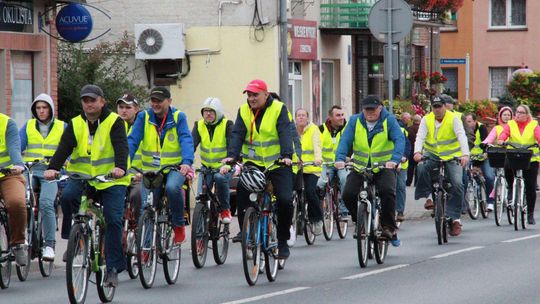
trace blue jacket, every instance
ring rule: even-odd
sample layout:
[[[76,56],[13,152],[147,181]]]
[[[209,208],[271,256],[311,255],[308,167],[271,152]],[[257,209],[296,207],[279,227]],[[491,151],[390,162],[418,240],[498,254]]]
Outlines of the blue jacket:
[[[181,112],[178,117],[178,123],[175,125],[173,114],[178,110],[170,106],[167,116],[167,118],[160,136],[160,144],[163,145],[164,140],[167,130],[174,128],[176,128],[181,149],[182,159],[182,164],[192,165],[194,160],[194,148],[192,135],[189,129],[185,113]],[[150,108],[149,110],[138,112],[135,122],[132,127],[132,130],[128,138],[129,151],[130,159],[133,159],[136,152],[144,136],[144,131],[145,115],[149,115],[149,123],[156,127],[159,127],[154,111]]]
[[[374,136],[378,133],[383,132],[383,123],[386,118],[387,120],[388,134],[388,139],[394,142],[394,149],[392,155],[391,161],[399,164],[404,153],[406,143],[405,138],[396,118],[383,107],[380,117],[373,130],[368,131],[368,142],[370,146]],[[352,116],[350,119],[343,132],[336,153],[336,162],[344,162],[348,151],[352,150],[356,128],[356,125],[359,121],[368,130],[366,122],[363,112]]]

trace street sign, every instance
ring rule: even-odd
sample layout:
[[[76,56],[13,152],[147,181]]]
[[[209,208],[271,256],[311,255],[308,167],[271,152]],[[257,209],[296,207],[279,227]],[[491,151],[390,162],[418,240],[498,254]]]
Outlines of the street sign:
[[[461,64],[466,64],[466,58],[442,58],[441,57],[440,62],[441,65],[446,64],[456,65]]]
[[[404,39],[410,32],[413,22],[413,15],[410,6],[403,0],[380,0],[374,4],[371,9],[368,20],[368,25],[371,32],[376,39],[384,43],[388,43],[387,39],[389,22],[388,9],[391,8],[391,32],[392,43],[397,43]]]

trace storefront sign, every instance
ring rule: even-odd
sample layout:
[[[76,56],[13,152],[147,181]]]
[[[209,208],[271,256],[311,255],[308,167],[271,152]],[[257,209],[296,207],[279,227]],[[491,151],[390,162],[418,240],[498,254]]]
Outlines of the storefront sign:
[[[92,30],[93,26],[93,21],[90,13],[83,5],[72,3],[71,4],[64,6],[59,12],[56,18],[56,25],[59,35],[66,40],[70,42],[79,42],[88,37]]]
[[[0,3],[0,31],[7,31],[22,32],[25,30],[25,26],[33,25],[33,13],[32,9],[21,4],[9,3]],[[30,31],[33,29],[30,27]]]
[[[290,59],[307,60],[317,60],[317,21],[312,21],[293,19],[288,19],[288,54]]]

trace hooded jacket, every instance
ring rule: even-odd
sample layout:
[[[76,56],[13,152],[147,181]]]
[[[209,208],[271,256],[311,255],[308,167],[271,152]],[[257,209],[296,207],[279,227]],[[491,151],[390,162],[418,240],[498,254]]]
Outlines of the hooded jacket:
[[[219,125],[224,118],[223,109],[221,103],[219,99],[214,97],[208,97],[203,103],[201,109],[201,116],[203,116],[203,110],[206,108],[212,109],[216,113],[216,117],[214,121],[210,123],[205,122],[205,126],[207,127],[211,141],[213,139],[214,131],[216,126]],[[196,121],[192,130],[192,133],[194,150],[195,151],[202,140],[198,131],[198,121]],[[226,138],[229,139],[232,131],[233,123],[231,120],[228,120],[226,126]],[[227,151],[229,151],[230,143],[227,139]]]

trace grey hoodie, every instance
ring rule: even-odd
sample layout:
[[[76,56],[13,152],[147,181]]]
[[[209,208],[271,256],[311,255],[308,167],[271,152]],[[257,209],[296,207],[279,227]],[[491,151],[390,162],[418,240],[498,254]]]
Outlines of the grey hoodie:
[[[216,115],[216,119],[211,123],[206,123],[212,125],[213,125],[219,122],[220,122],[224,115],[222,105],[219,99],[215,97],[208,97],[203,103],[201,109],[201,115],[203,115],[203,109],[208,108],[212,109],[215,111]]]
[[[32,103],[31,108],[31,110],[33,117],[37,119],[37,116],[35,108],[37,102],[39,101],[46,102],[49,106],[51,109],[51,118],[54,118],[54,113],[55,109],[54,107],[54,103],[52,99],[48,94],[42,93],[36,97]]]

